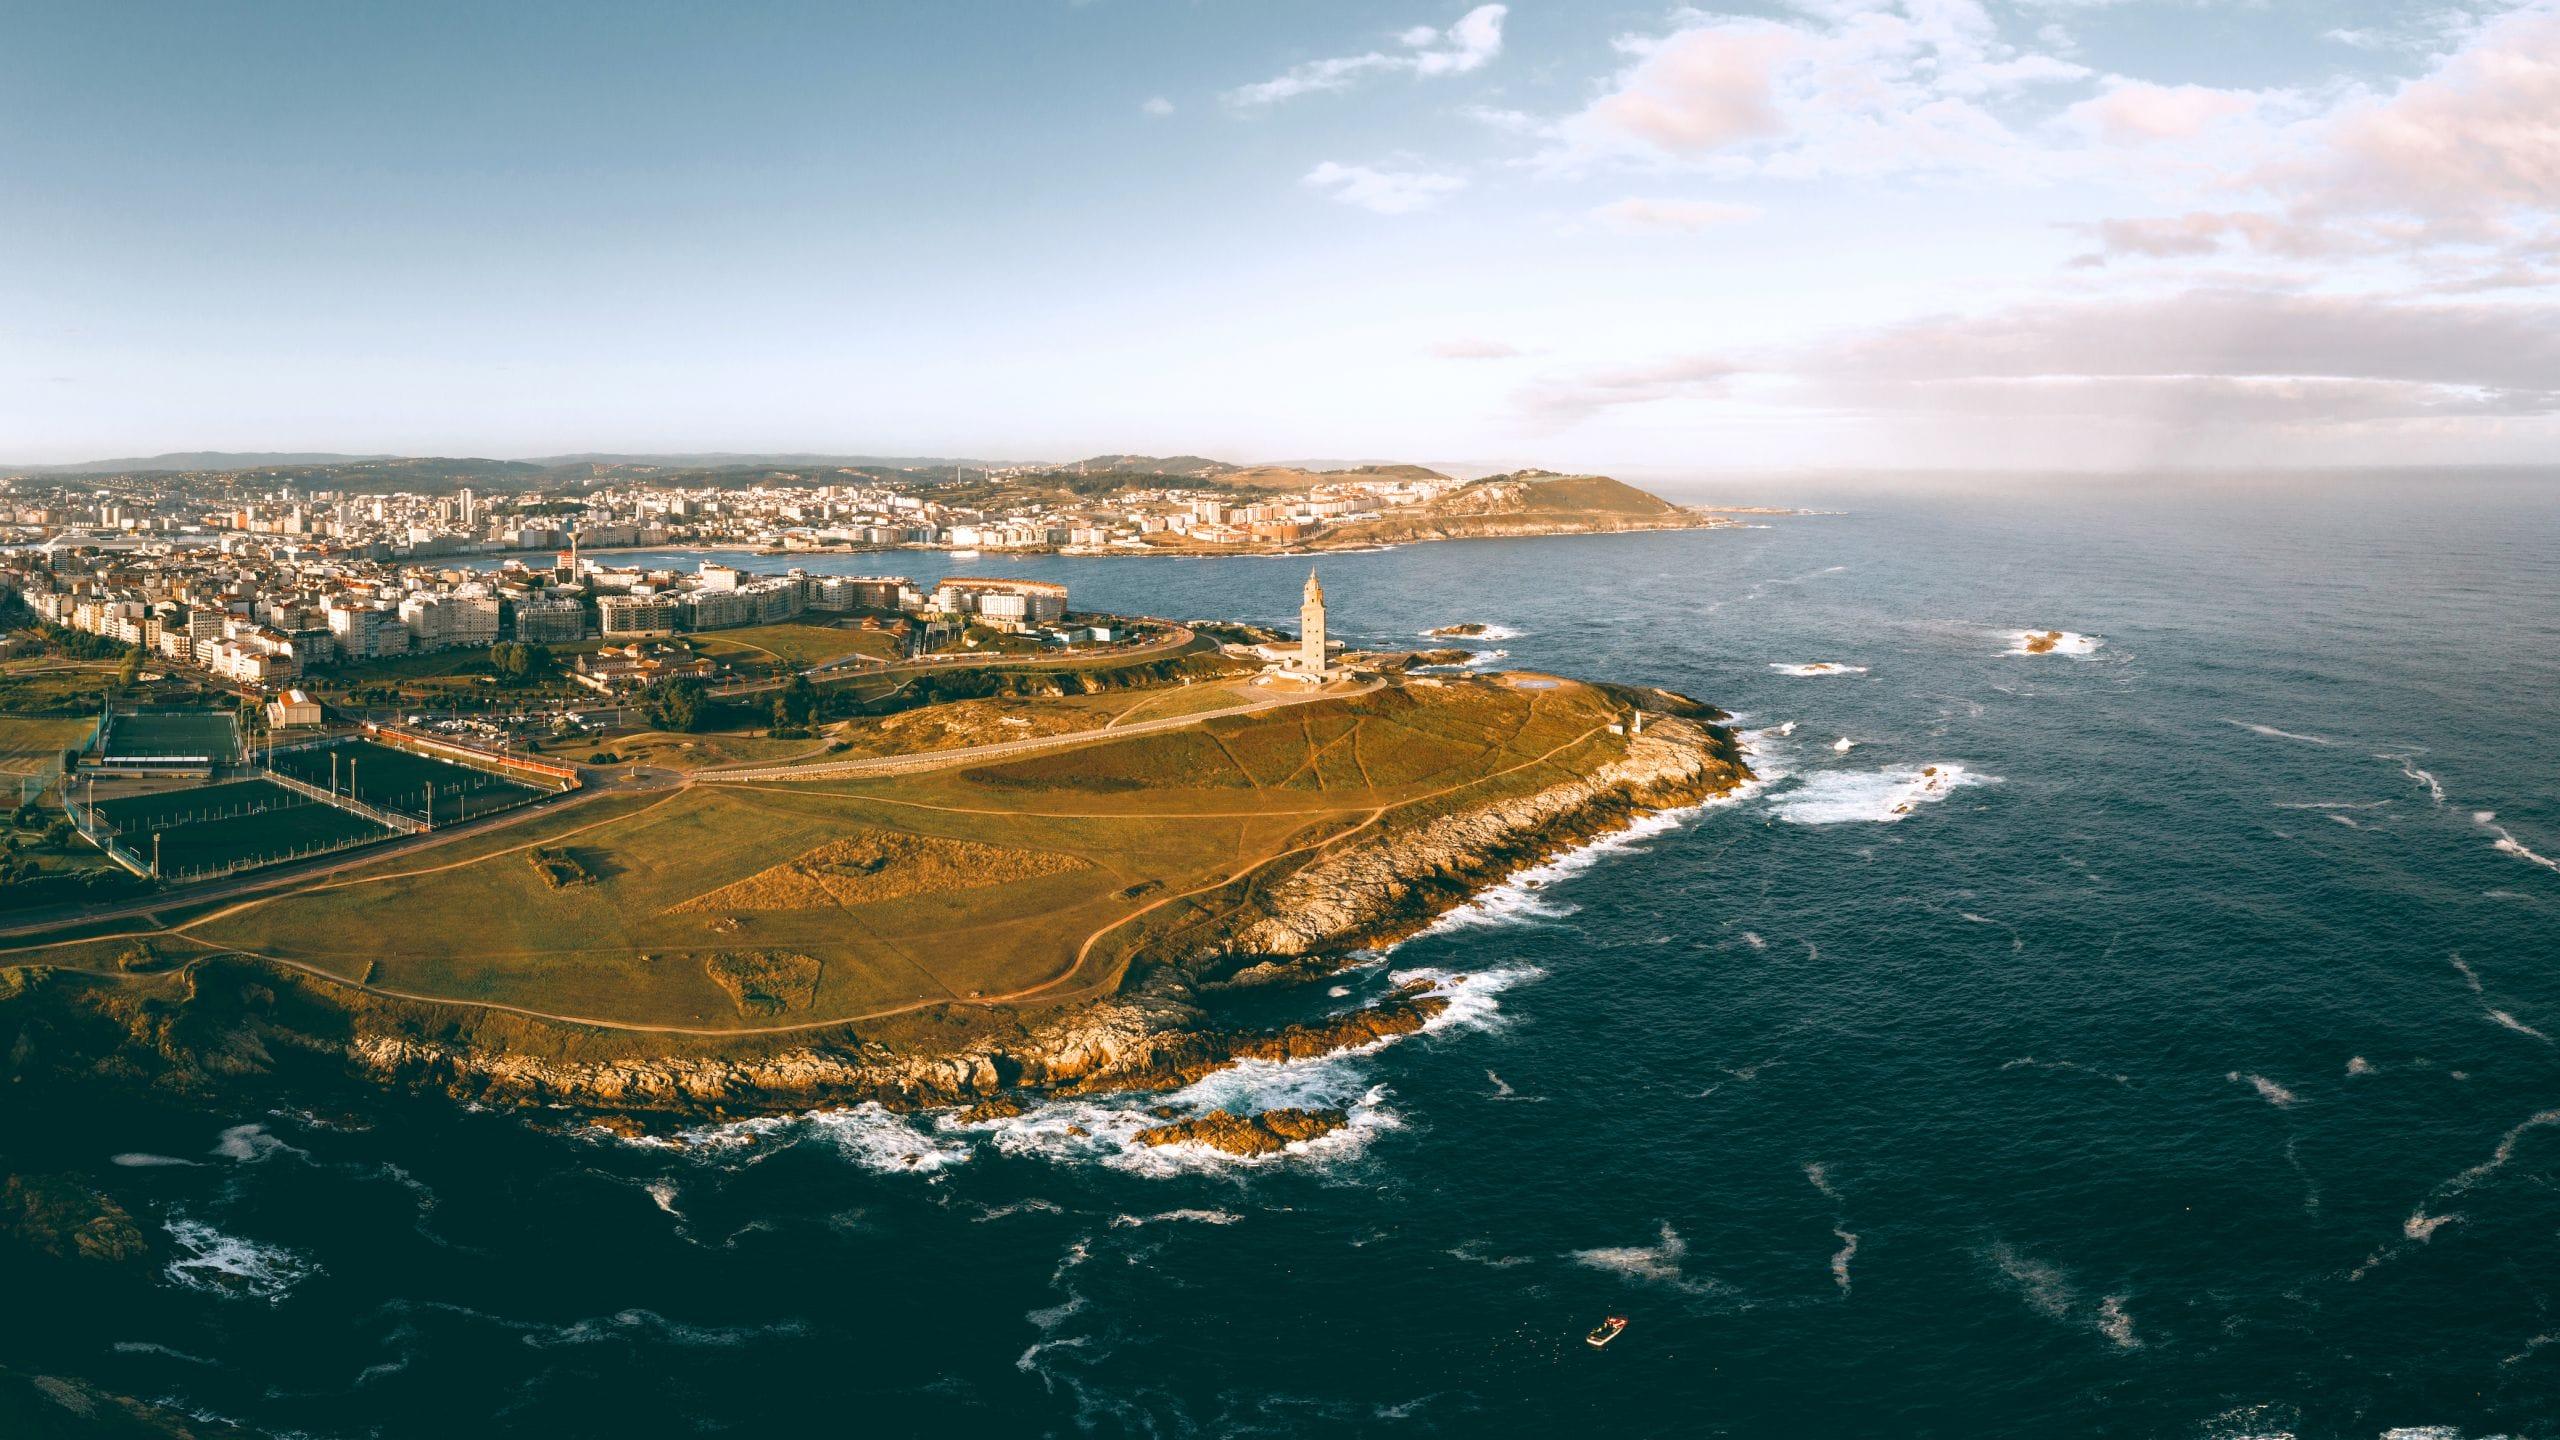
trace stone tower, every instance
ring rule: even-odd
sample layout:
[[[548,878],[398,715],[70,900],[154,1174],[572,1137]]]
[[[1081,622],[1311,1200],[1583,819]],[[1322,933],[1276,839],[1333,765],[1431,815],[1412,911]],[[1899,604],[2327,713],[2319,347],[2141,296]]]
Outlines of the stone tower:
[[[1315,570],[1311,569],[1303,594],[1301,613],[1302,640],[1298,668],[1307,673],[1320,676],[1327,672],[1326,625],[1324,593]]]

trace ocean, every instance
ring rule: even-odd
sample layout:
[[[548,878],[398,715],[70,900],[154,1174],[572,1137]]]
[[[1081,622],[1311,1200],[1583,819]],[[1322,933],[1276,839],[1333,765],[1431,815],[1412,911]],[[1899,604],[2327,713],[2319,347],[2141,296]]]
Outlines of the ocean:
[[[18,1087],[0,1144],[12,1169],[84,1173],[126,1203],[160,1249],[146,1266],[67,1268],[0,1251],[0,1353],[12,1369],[66,1375],[278,1436],[1062,1435],[2469,1437],[2560,1434],[2560,604],[2560,488],[2547,477],[2423,477],[1759,486],[1720,497],[1841,509],[1723,531],[1432,545],[1320,560],[1336,633],[1357,644],[1417,643],[1428,626],[1483,621],[1505,665],[1669,686],[1735,711],[1763,780],[1748,793],[1570,856],[1343,976],[1339,1005],[1420,973],[1459,999],[1433,1030],[1357,1055],[1245,1069],[1203,1082],[1238,1105],[1345,1104],[1356,1124],[1303,1155],[1254,1164],[1130,1154],[1113,1106],[1053,1107],[978,1130],[864,1110],[702,1136],[682,1149],[590,1138],[420,1099],[336,1095],[305,1109]],[[1079,606],[1292,623],[1305,559],[986,559],[961,568],[1068,580]],[[836,571],[943,574],[943,556],[867,555],[806,562]],[[2028,629],[2069,632],[2051,654],[2013,654]],[[1606,1351],[1581,1338],[1606,1314],[1632,1322]]]

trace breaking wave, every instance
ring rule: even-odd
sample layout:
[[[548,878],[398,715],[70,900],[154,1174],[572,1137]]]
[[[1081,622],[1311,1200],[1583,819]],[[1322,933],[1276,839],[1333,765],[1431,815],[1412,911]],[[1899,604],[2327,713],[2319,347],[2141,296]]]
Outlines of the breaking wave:
[[[2262,1075],[2232,1071],[2225,1076],[2231,1083],[2248,1083],[2262,1099],[2279,1108],[2288,1108],[2300,1102],[2298,1095],[2286,1087]]]
[[[2225,723],[2264,737],[2281,739],[2320,746],[2330,746],[2336,743],[2333,739],[2316,735],[2288,731],[2269,725],[2226,718]]]
[[[1810,776],[1795,788],[1776,795],[1769,802],[1769,811],[1779,819],[1795,824],[1892,823],[1912,814],[1919,805],[1941,801],[1960,788],[1998,783],[2000,778],[1975,774],[1961,764],[1943,763],[1924,766],[1897,766],[1869,772],[1828,772]]]
[[[163,1274],[182,1286],[230,1298],[246,1298],[277,1302],[283,1299],[297,1284],[322,1269],[314,1260],[289,1249],[225,1234],[209,1224],[173,1215],[164,1223],[179,1252],[166,1266]]]
[[[1643,852],[1646,842],[1673,832],[1713,806],[1732,803],[1753,787],[1748,786],[1699,804],[1642,815],[1621,827],[1517,873],[1435,918],[1417,934],[1423,936],[1484,927],[1549,923],[1575,914],[1579,907],[1544,894],[1548,888],[1591,869],[1614,855]]]
[[[2475,811],[2472,816],[2474,823],[2492,832],[2496,837],[2493,849],[2560,874],[2560,861],[2540,854],[2523,844],[2506,828],[2496,823],[2495,811]]]
[[[282,1153],[308,1160],[309,1153],[269,1133],[263,1124],[253,1123],[230,1127],[222,1131],[211,1154],[245,1164],[263,1163]]]
[[[1693,1293],[1703,1293],[1719,1288],[1714,1281],[1694,1279],[1683,1273],[1689,1246],[1667,1220],[1660,1225],[1658,1243],[1652,1246],[1617,1246],[1571,1251],[1571,1259],[1584,1266],[1617,1274],[1635,1280],[1661,1284]]]
[[[1781,674],[1793,677],[1805,678],[1835,675],[1868,674],[1868,667],[1851,665],[1834,662],[1772,663],[1769,668]]]

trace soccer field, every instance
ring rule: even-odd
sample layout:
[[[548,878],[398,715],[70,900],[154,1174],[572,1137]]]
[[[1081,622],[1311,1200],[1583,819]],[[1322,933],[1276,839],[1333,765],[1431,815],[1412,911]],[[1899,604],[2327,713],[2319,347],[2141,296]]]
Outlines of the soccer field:
[[[200,711],[118,714],[110,718],[99,753],[105,763],[198,761],[211,764],[227,764],[237,760],[239,747],[236,718],[226,711]]]
[[[334,784],[339,792],[380,808],[445,824],[528,802],[549,792],[487,771],[367,740],[351,740],[275,753],[270,763],[279,772],[326,788]],[[429,789],[433,793],[433,815],[428,815]]]
[[[116,829],[118,844],[144,864],[157,856],[163,878],[176,880],[197,872],[274,862],[385,837],[395,832],[377,822],[308,798],[269,781],[254,779],[100,802],[97,815]]]

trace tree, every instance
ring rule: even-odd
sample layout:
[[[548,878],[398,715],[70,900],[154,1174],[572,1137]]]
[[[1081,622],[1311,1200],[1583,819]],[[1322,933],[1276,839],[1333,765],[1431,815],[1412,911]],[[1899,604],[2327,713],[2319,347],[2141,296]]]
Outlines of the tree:
[[[554,657],[548,646],[540,643],[502,642],[490,648],[489,658],[492,672],[502,683],[517,685],[536,683],[548,677],[554,669]]]
[[[715,707],[704,681],[694,676],[679,676],[652,684],[642,695],[642,706],[652,725],[663,730],[692,733],[709,727]]]
[[[141,655],[139,651],[132,651],[125,655],[118,671],[118,684],[126,689],[138,685],[140,679]]]
[[[777,728],[802,729],[814,723],[819,713],[821,698],[817,689],[806,675],[796,675],[775,698],[773,704],[774,722]]]

